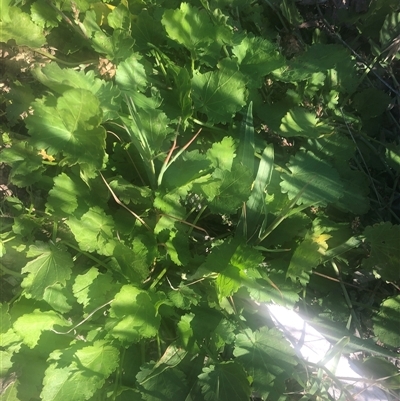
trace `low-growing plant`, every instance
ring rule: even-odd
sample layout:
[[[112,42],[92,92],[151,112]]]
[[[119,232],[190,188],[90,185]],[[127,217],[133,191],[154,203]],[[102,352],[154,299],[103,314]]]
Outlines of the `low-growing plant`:
[[[400,314],[399,179],[400,175],[398,55],[394,45],[398,42],[400,9],[397,1],[375,0],[364,10],[343,9],[288,0],[255,1],[217,0],[180,1],[2,0],[0,30],[3,57],[2,114],[2,221],[0,238],[2,294],[1,323],[2,399],[26,401],[141,400],[224,401],[329,399],[327,389],[336,379],[301,360],[262,307],[265,302],[297,307],[335,343],[344,344],[343,352],[355,353],[375,382],[394,394],[400,385],[395,361],[400,344],[398,324]],[[349,43],[352,30],[359,31],[357,41]],[[349,399],[346,387],[340,399]]]

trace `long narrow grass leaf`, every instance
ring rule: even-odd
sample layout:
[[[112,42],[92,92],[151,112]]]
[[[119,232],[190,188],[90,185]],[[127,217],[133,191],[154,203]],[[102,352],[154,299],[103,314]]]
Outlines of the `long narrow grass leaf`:
[[[246,116],[242,123],[240,133],[239,158],[240,162],[252,172],[254,171],[254,154],[255,150],[254,141],[254,132],[253,121],[252,106],[252,102],[250,102],[248,108]]]
[[[256,178],[249,198],[244,207],[245,209],[241,217],[239,225],[239,229],[243,229],[245,237],[254,235],[255,232],[260,229],[262,221],[266,218],[267,214],[265,198],[265,191],[271,180],[274,163],[274,150],[273,145],[267,145],[262,154]]]

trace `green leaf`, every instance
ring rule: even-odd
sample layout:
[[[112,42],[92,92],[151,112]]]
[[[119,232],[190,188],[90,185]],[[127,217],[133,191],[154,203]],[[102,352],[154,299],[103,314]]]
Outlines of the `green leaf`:
[[[202,184],[195,184],[192,188],[196,191],[201,191],[204,195],[209,203],[209,207],[213,213],[229,214],[233,213],[241,206],[243,202],[247,200],[253,179],[253,174],[239,163],[233,163],[232,170],[228,171],[217,168],[212,175],[210,180]]]
[[[203,74],[197,71],[194,72],[192,83],[193,99],[196,110],[207,115],[209,122],[218,123],[225,123],[231,120],[234,114],[240,110],[246,103],[246,99],[247,95],[245,86],[246,80],[242,73],[239,71],[235,62],[228,59],[223,59],[219,64],[219,70],[215,71],[207,72]]]
[[[0,333],[4,333],[8,331],[11,327],[11,321],[10,316],[8,312],[8,305],[5,303],[1,303],[0,306],[0,318],[1,324],[0,329]]]
[[[134,237],[131,248],[118,242],[114,249],[114,256],[118,263],[124,275],[133,283],[139,284],[145,280],[149,274],[148,252],[149,252],[145,244],[141,241],[140,237]]]
[[[389,144],[391,145],[388,145],[385,153],[386,159],[389,165],[398,173],[400,173],[400,145],[394,146],[392,145],[394,144]]]
[[[370,202],[368,197],[369,189],[368,181],[364,174],[360,171],[349,170],[351,169],[346,167],[346,170],[339,171],[344,188],[343,191],[342,196],[335,204],[339,209],[358,215],[366,214],[370,208]]]
[[[351,57],[349,52],[344,46],[333,44],[323,44],[317,43],[308,48],[306,51],[289,61],[286,66],[273,72],[274,76],[279,80],[286,82],[298,82],[310,79],[314,73],[329,71],[332,84],[337,90],[351,92],[358,84],[357,72],[355,66],[355,62]]]
[[[86,273],[78,275],[76,278],[72,288],[73,293],[79,304],[83,305],[84,313],[88,314],[92,312],[97,308],[113,299],[118,291],[120,290],[120,285],[115,283],[111,274],[107,273],[101,274],[98,269],[91,267]]]
[[[231,258],[230,263],[234,266],[239,267],[242,271],[246,272],[246,269],[249,269],[257,267],[264,261],[264,257],[259,251],[248,245],[240,243]]]
[[[102,118],[99,101],[90,91],[82,89],[71,89],[64,92],[62,96],[57,99],[50,95],[46,98],[34,102],[32,106],[34,110],[33,115],[27,118],[26,123],[31,135],[31,142],[38,149],[45,149],[50,156],[59,153],[63,153],[68,164],[72,165],[77,163],[86,165],[92,173],[101,168],[103,163],[106,134],[104,128],[99,126]]]
[[[283,16],[287,19],[290,24],[296,26],[300,25],[303,21],[303,19],[298,9],[294,3],[286,0],[281,1],[283,2],[279,2],[279,7],[281,11]]]
[[[158,45],[165,42],[165,37],[163,28],[160,21],[152,17],[147,9],[143,9],[137,16],[134,24],[132,24],[131,31],[132,37],[135,38],[135,47],[148,50],[149,44]]]
[[[327,159],[337,168],[346,164],[354,155],[356,149],[353,141],[349,138],[343,134],[339,133],[334,133],[336,134],[316,139],[308,139],[308,149],[312,151],[318,157]]]
[[[376,273],[380,275],[383,280],[392,281],[397,281],[400,277],[400,273],[399,269],[400,263],[400,250],[399,246],[400,230],[400,225],[393,225],[389,222],[385,222],[373,226],[369,226],[364,230],[365,240],[370,244],[371,250],[368,258],[363,259],[362,264],[363,268]]]
[[[254,284],[250,272],[259,266],[264,258],[260,252],[251,247],[235,241],[225,242],[221,245],[215,248],[200,267],[192,278],[196,278],[209,275],[213,272],[218,273],[216,280],[216,285],[220,301],[225,297],[231,296],[243,286],[251,286]]]
[[[57,27],[61,18],[60,14],[57,13],[52,7],[48,7],[48,5],[45,0],[36,0],[32,5],[30,9],[31,11],[31,17],[34,23],[43,28],[48,28]]]
[[[170,127],[171,122],[168,118],[165,113],[160,110],[156,109],[147,109],[141,111],[141,127],[143,135],[145,135],[148,141],[149,146],[153,153],[153,155],[157,154],[160,150],[162,146],[165,139],[174,131],[172,127]]]
[[[400,320],[400,296],[398,296],[389,298],[382,302],[379,313],[373,318],[374,328],[374,332],[378,337],[380,341],[389,346],[396,348],[400,347],[400,339],[398,327],[398,323]]]
[[[191,255],[189,249],[189,244],[187,232],[185,227],[181,224],[175,223],[175,225],[179,229],[170,230],[168,239],[165,243],[166,249],[169,256],[174,263],[179,266],[183,266],[187,265],[191,258]]]
[[[243,231],[245,238],[249,239],[259,231],[260,231],[263,221],[267,216],[266,193],[266,189],[271,180],[274,167],[274,149],[272,145],[267,145],[262,154],[261,157],[256,178],[252,188],[250,196],[245,205],[245,213],[242,212],[241,218],[237,228],[237,232]]]
[[[91,345],[87,346],[77,350],[74,357],[78,366],[81,366],[88,370],[104,377],[105,378],[109,376],[118,366],[119,362],[119,350],[106,341],[96,341]]]
[[[178,10],[165,10],[161,21],[169,37],[189,49],[193,56],[198,51],[201,55],[201,51],[218,54],[219,50],[223,44],[230,40],[231,34],[230,30],[227,26],[220,24],[215,26],[211,21],[209,16],[205,10],[200,10],[187,3],[183,2]]]
[[[15,355],[19,352],[23,344],[20,336],[11,328],[3,329],[4,331],[0,333],[0,348],[1,346],[0,355],[1,364],[0,367],[0,377],[5,378],[7,374],[12,368],[14,364],[14,360]]]
[[[303,240],[300,244],[296,249],[291,259],[289,267],[287,273],[287,277],[290,277],[294,282],[297,278],[304,285],[308,283],[309,279],[309,274],[320,262],[322,255],[318,252],[319,248],[319,244],[315,242],[310,238]]]
[[[110,187],[121,201],[128,205],[131,201],[134,204],[140,204],[147,207],[151,205],[150,199],[152,194],[151,190],[147,187],[140,187],[132,184],[120,176],[118,176],[109,182]]]
[[[238,241],[233,240],[231,241],[228,240],[223,242],[219,245],[212,248],[212,252],[208,255],[205,262],[201,265],[192,278],[195,279],[208,275],[213,272],[220,272],[228,266],[239,244]]]
[[[154,304],[148,293],[131,285],[124,285],[115,297],[110,309],[109,330],[111,336],[125,342],[137,342],[144,338],[150,338],[157,334],[160,322],[160,318],[158,315]]]
[[[283,193],[288,193],[289,199],[293,199],[300,194],[296,204],[318,204],[322,206],[327,204],[336,202],[342,195],[343,189],[343,185],[337,172],[324,160],[317,157],[311,152],[298,151],[295,157],[291,157],[288,166],[292,174],[285,173],[281,175],[282,181],[280,185]]]
[[[17,7],[8,7],[8,16],[2,16],[0,24],[0,42],[7,42],[11,39],[14,39],[17,45],[22,46],[26,46],[34,48],[40,48],[46,43],[46,39],[42,28],[41,28],[33,22],[28,14],[24,13]]]
[[[220,300],[226,297],[233,295],[241,286],[242,282],[241,278],[240,269],[235,266],[229,265],[219,273],[216,280],[216,284],[218,291],[219,298]]]
[[[61,68],[55,63],[50,63],[43,67],[34,69],[32,73],[41,83],[61,95],[66,91],[70,89],[84,89],[90,91],[98,100],[103,113],[102,118],[103,122],[111,119],[115,119],[118,117],[120,90],[111,82],[107,82],[96,77],[93,71],[84,72],[69,68]]]
[[[191,309],[191,305],[198,305],[200,295],[194,291],[191,287],[181,284],[178,288],[174,289],[168,293],[168,297],[172,302],[176,308],[187,310]]]
[[[242,365],[252,380],[253,390],[258,393],[266,400],[277,386],[284,389],[284,382],[294,369],[297,363],[294,351],[278,329],[269,329],[263,326],[261,329],[253,332],[249,328],[236,336],[234,354],[236,361]]]
[[[254,103],[250,102],[248,107],[247,112],[243,119],[240,130],[240,141],[238,149],[238,158],[241,163],[246,168],[253,173],[255,160],[254,155],[255,152],[254,137],[253,114],[252,109]]]
[[[382,91],[375,88],[367,88],[363,90],[358,92],[353,99],[353,103],[356,110],[360,113],[363,118],[368,119],[376,117],[384,113],[392,101],[391,97]]]
[[[127,29],[115,29],[111,36],[101,29],[97,23],[95,10],[86,11],[84,20],[82,24],[86,35],[90,38],[90,43],[93,49],[100,54],[105,54],[109,60],[119,60],[127,58],[131,54],[131,49],[134,44],[134,40],[129,34]]]
[[[148,80],[148,76],[151,72],[150,67],[147,63],[141,62],[142,56],[137,53],[132,53],[129,58],[120,63],[117,68],[116,73],[115,80],[120,89],[125,92],[131,92],[144,91],[149,84]]]
[[[163,94],[164,102],[164,110],[171,119],[181,119],[181,122],[184,129],[187,125],[187,119],[192,116],[193,110],[193,106],[191,96],[191,77],[187,68],[181,68],[176,65],[171,64],[169,70],[173,78],[174,84],[170,90],[170,88]]]
[[[13,144],[12,147],[3,149],[0,154],[0,161],[9,164],[12,168],[9,177],[11,182],[20,187],[24,187],[31,185],[40,180],[44,169],[42,162],[42,158],[37,150],[36,150],[26,142],[22,141]]]
[[[251,87],[261,87],[262,83],[261,77],[264,77],[273,71],[284,66],[285,60],[278,52],[275,44],[267,40],[260,37],[254,37],[251,33],[246,35],[239,45],[233,46],[232,52],[236,57],[238,61],[240,71],[248,78],[248,85]]]
[[[118,367],[119,359],[119,350],[106,341],[96,341],[91,345],[78,345],[62,351],[56,351],[51,354],[49,359],[58,361],[53,363],[46,369],[41,396],[42,400],[57,401],[63,401],[67,399],[71,401],[82,401],[87,400],[92,397],[96,390],[102,387],[107,377]]]
[[[177,347],[175,343],[168,346],[164,353],[154,366],[153,370],[151,371],[150,375],[144,377],[141,375],[143,378],[139,383],[142,384],[152,378],[160,374],[168,369],[173,369],[179,365],[183,360],[187,354],[187,352],[181,348]]]
[[[238,296],[249,296],[254,300],[261,303],[272,302],[285,305],[286,307],[293,306],[298,302],[299,298],[298,291],[299,293],[300,288],[286,278],[286,271],[274,269],[275,265],[283,264],[287,263],[286,259],[281,258],[271,262],[271,268],[266,272],[261,268],[257,269],[247,270],[246,276],[247,280],[244,281],[244,285],[238,293]],[[244,290],[248,291],[245,293],[242,291]]]
[[[69,312],[73,307],[68,303],[69,299],[69,294],[64,286],[59,283],[53,285],[46,288],[44,293],[43,298],[52,308],[58,312],[63,313]]]
[[[84,187],[83,182],[79,182],[75,177],[73,178],[69,177],[67,174],[63,173],[54,178],[54,186],[49,192],[48,202],[46,203],[46,207],[53,211],[58,213],[62,212],[68,215],[72,214],[78,207],[78,199],[81,193],[82,187]]]
[[[400,33],[400,12],[394,12],[387,15],[381,29],[380,34],[380,42],[383,49],[390,45],[392,41],[396,40],[396,38]]]
[[[319,122],[315,115],[309,112],[302,108],[291,108],[281,121],[280,130],[280,134],[285,137],[302,136],[310,138],[317,138],[323,135],[327,135],[333,133],[333,128],[323,122]]]
[[[15,124],[25,116],[29,114],[29,110],[30,104],[36,99],[30,86],[23,84],[18,81],[10,84],[9,93],[4,93],[4,97],[8,100],[6,107],[7,107],[7,117],[9,122],[13,125]]]
[[[170,38],[182,44],[187,48],[192,51],[200,44],[204,44],[210,41],[209,34],[214,28],[205,10],[200,10],[187,3],[181,3],[179,10],[166,10],[163,15],[162,22]]]
[[[31,313],[25,314],[18,318],[13,325],[13,328],[18,335],[22,338],[22,342],[30,348],[34,348],[36,346],[43,331],[51,330],[56,325],[65,327],[66,326],[71,326],[71,323],[55,312],[53,311],[43,311],[36,309]]]
[[[222,170],[231,171],[232,167],[233,160],[236,156],[235,151],[235,146],[234,141],[232,137],[224,137],[221,142],[214,142],[211,147],[211,148],[207,150],[207,157],[212,163],[213,167],[218,168]]]
[[[179,191],[184,197],[184,192],[189,191],[195,182],[202,182],[207,180],[208,173],[210,170],[210,159],[216,163],[218,162],[210,155],[209,157],[209,148],[207,155],[199,153],[198,149],[189,152],[185,152],[176,160],[170,165],[165,173],[163,180],[163,187],[167,188],[170,190],[180,188]],[[225,159],[223,160],[227,163],[230,163]]]
[[[64,285],[71,275],[71,270],[73,263],[71,255],[60,245],[48,244],[37,242],[36,245],[31,245],[29,249],[28,256],[36,256],[35,259],[27,263],[21,271],[23,273],[28,273],[21,284],[27,294],[38,300],[42,299],[47,288],[57,283]]]
[[[176,368],[170,369],[165,369],[160,371],[159,374],[154,374],[158,367],[155,361],[142,365],[141,370],[136,377],[139,383],[142,396],[145,401],[161,401],[173,399],[185,400],[189,390],[183,372]]]
[[[186,350],[196,353],[197,347],[202,347],[202,344],[206,343],[213,347],[215,352],[219,352],[220,350],[215,348],[215,344],[213,344],[216,332],[224,317],[221,311],[210,308],[204,305],[192,307],[192,313],[183,316],[179,324],[181,333],[181,338]]]
[[[365,359],[360,366],[364,373],[366,377],[370,378],[373,380],[379,380],[383,387],[391,389],[396,390],[400,389],[400,378],[399,374],[398,369],[393,363],[381,357],[370,356]]]
[[[113,239],[113,235],[114,223],[111,217],[105,214],[105,212],[99,207],[92,208],[79,219],[72,217],[66,222],[74,235],[77,242],[79,243],[80,247],[83,251],[92,252],[96,251],[101,254],[109,256],[113,254],[114,246],[112,239]]]
[[[202,388],[202,392],[206,401],[218,401],[222,400],[243,401],[248,401],[251,393],[250,385],[245,372],[241,366],[235,362],[231,361],[229,362],[223,362],[218,364],[203,368],[203,372],[199,376],[199,382]]]
[[[130,30],[131,22],[131,16],[127,6],[123,5],[124,4],[119,4],[118,6],[113,9],[111,13],[108,14],[107,18],[109,26],[113,28],[114,29],[119,29],[128,31]]]

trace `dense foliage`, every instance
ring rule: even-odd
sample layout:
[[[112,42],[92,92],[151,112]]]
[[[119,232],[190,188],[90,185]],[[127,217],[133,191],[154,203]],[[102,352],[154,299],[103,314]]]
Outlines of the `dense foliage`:
[[[399,55],[400,11],[399,0],[354,1],[358,7],[335,8],[335,2],[220,0],[146,0],[101,2],[89,0],[0,0],[0,40],[2,44],[1,141],[2,185],[0,249],[1,257],[1,370],[4,400],[82,401],[86,400],[197,401],[296,400],[325,399],[333,378],[298,358],[288,342],[272,322],[262,304],[272,302],[300,309],[312,322],[327,330],[334,344],[347,337],[351,338],[343,352],[352,352],[380,386],[393,393],[400,385],[394,358],[399,347],[400,286],[400,117]],[[348,399],[345,387],[341,399]]]

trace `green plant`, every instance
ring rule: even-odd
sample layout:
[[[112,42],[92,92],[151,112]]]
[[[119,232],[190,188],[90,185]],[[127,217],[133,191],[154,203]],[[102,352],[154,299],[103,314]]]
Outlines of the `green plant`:
[[[294,2],[204,1],[181,2],[175,1],[100,2],[90,1],[1,1],[0,41],[7,43],[3,52],[18,53],[27,61],[17,75],[11,66],[4,71],[8,91],[2,92],[2,162],[10,166],[8,196],[3,198],[0,246],[2,261],[1,357],[5,399],[10,400],[205,400],[293,400],[297,396],[326,398],[330,378],[312,377],[313,367],[302,364],[282,334],[261,311],[258,304],[271,301],[291,307],[297,303],[316,325],[321,319],[342,326],[343,332],[328,330],[336,343],[345,335],[352,338],[344,348],[394,358],[400,345],[394,322],[398,316],[399,215],[394,202],[399,193],[399,143],[390,137],[382,142],[371,129],[382,123],[387,130],[400,131],[394,111],[387,108],[400,93],[365,84],[369,78],[343,43],[335,43],[322,31],[300,32],[303,17]],[[343,20],[352,17],[361,33],[382,21],[370,49],[381,52],[395,36],[396,2],[376,1],[366,15],[343,15]],[[356,293],[351,285],[358,276],[367,280]],[[369,97],[380,98],[379,107],[370,108]],[[370,336],[375,335],[387,347],[376,347]],[[390,368],[390,389],[396,388],[396,377]],[[385,67],[379,52],[374,60]]]

